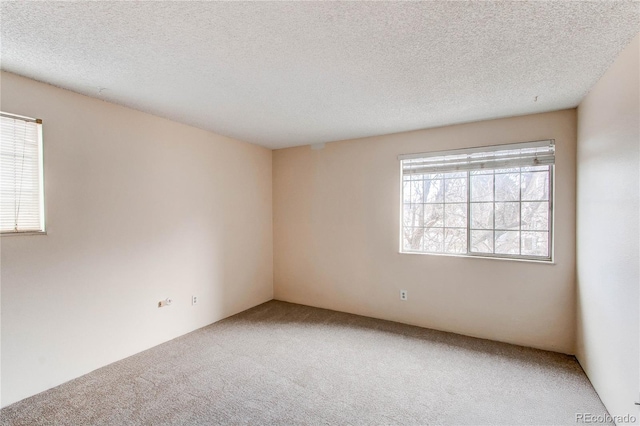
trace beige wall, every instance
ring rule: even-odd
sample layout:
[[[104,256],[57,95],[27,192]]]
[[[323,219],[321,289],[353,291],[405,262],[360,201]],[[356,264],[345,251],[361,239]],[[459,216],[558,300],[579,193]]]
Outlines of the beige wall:
[[[556,112],[482,122],[326,144],[323,150],[313,150],[308,146],[273,151],[274,221],[274,292],[277,299],[391,320],[468,335],[568,353],[574,351],[575,313],[575,168],[576,110]],[[557,146],[555,225],[555,264],[518,261],[411,254],[399,254],[399,225],[400,167],[396,155],[410,153],[538,140],[555,138]],[[399,289],[408,289],[408,302],[399,301]]]
[[[44,119],[45,174],[48,235],[3,237],[1,241],[2,317],[2,402],[3,406],[263,302],[272,299],[272,154],[269,150],[19,77],[2,73],[1,110]],[[174,305],[159,309],[156,302],[171,296]],[[191,295],[199,296],[199,305],[191,306]]]
[[[577,231],[578,239],[577,278],[578,288],[577,357],[612,416],[631,414],[640,419],[639,409],[632,403],[639,400],[640,386],[640,353],[639,348],[640,326],[639,210],[640,182],[640,96],[639,37],[637,36],[585,98],[578,108],[578,145],[577,154],[578,176]]]

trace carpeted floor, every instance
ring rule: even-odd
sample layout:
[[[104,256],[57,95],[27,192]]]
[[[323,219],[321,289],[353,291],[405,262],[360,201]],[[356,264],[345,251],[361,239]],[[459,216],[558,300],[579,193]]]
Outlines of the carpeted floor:
[[[72,381],[7,407],[0,412],[0,425],[129,425],[300,424],[425,425],[429,424],[466,425],[576,425],[576,413],[607,414],[605,409],[575,358],[569,356],[277,301],[272,301],[105,367]]]

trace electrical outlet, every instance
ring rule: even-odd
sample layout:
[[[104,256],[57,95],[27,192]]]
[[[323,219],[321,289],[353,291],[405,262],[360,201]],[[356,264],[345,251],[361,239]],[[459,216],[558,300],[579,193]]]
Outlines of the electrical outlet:
[[[402,301],[406,301],[408,298],[408,292],[405,290],[400,290],[400,298]]]
[[[192,305],[196,305],[198,302],[198,297],[196,296],[192,296]]]

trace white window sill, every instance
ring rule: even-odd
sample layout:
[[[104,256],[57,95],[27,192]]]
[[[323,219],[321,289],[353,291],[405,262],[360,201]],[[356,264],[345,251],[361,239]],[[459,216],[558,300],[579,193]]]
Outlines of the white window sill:
[[[47,235],[47,231],[26,231],[22,232],[4,232],[0,233],[0,237],[24,236]]]
[[[410,251],[400,251],[397,253],[404,255],[422,255],[444,257],[448,257],[470,259],[485,259],[489,260],[512,261],[520,262],[535,263],[549,265],[555,265],[556,263],[554,259],[548,260],[529,258],[520,258],[493,256],[470,255],[439,253],[414,252]]]

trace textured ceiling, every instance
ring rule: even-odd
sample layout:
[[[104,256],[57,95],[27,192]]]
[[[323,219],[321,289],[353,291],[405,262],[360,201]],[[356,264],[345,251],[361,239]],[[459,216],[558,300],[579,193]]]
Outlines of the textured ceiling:
[[[274,149],[472,121],[575,107],[639,29],[639,2],[498,2],[340,3],[332,2],[1,2],[1,69]]]

